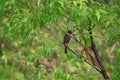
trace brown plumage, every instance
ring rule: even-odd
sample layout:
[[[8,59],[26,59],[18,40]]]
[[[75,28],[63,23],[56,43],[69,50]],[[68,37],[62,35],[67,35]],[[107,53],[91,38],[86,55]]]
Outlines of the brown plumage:
[[[63,42],[65,49],[65,53],[67,53],[67,46],[70,41],[71,38],[70,35],[72,33],[69,29],[66,34],[65,32],[64,38],[63,41]]]

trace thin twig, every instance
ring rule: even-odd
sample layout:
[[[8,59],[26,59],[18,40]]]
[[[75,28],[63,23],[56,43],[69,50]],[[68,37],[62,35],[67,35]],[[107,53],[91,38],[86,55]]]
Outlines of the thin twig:
[[[75,55],[79,58],[83,57],[81,56],[80,56],[75,52],[68,46],[66,47]]]
[[[79,58],[83,58],[85,62],[91,66],[99,72],[102,72],[96,67],[98,66],[95,66],[87,61],[85,57],[81,56],[80,56],[75,52],[68,46],[66,47],[75,55]]]
[[[58,38],[59,37],[55,34],[57,33],[53,33],[50,28],[47,27],[47,30],[53,35],[54,35],[55,38],[61,43],[63,42]]]
[[[91,64],[85,59],[84,61],[95,69],[99,72],[101,73],[101,69],[100,71],[98,67]]]

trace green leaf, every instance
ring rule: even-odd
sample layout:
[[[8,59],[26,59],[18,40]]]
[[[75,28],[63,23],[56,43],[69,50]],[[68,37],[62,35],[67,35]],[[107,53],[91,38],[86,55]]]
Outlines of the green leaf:
[[[100,11],[96,11],[97,20],[99,21],[101,16],[99,12]]]

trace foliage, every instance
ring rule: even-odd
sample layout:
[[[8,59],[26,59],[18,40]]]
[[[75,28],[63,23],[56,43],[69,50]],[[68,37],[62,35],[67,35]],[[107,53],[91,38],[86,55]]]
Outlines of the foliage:
[[[120,18],[119,14],[120,10],[120,4],[118,0],[109,0],[109,4],[105,4],[103,0],[0,0],[0,35],[1,33],[0,40],[0,54],[2,54],[0,59],[0,76],[1,80],[5,79],[20,79],[24,80],[28,79],[29,80],[33,79],[38,80],[42,79],[45,80],[47,79],[56,80],[83,80],[103,79],[101,75],[97,71],[93,69],[81,59],[76,58],[71,52],[66,55],[64,54],[62,45],[61,45],[64,34],[69,28],[77,37],[81,42],[83,41],[82,37],[84,36],[86,39],[87,47],[90,47],[90,41],[88,32],[88,28],[91,27],[93,32],[93,37],[96,39],[97,47],[101,53],[101,57],[104,62],[106,67],[105,67],[108,72],[113,80],[118,80],[119,78],[118,65],[119,67],[119,46],[115,47],[113,52],[110,50],[115,43],[120,41]],[[79,53],[83,54],[82,48],[71,40],[70,46]],[[116,56],[115,61],[110,64],[109,60],[112,55]]]

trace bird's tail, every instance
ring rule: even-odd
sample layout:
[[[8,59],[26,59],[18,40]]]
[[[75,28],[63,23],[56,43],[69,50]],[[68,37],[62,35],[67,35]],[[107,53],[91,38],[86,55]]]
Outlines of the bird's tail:
[[[65,48],[65,53],[67,53],[67,46],[65,45],[64,44]]]

